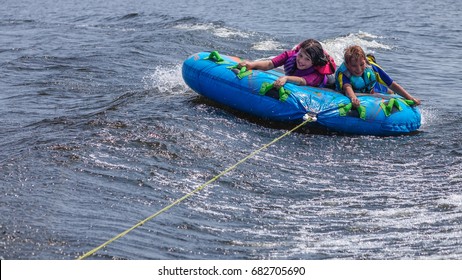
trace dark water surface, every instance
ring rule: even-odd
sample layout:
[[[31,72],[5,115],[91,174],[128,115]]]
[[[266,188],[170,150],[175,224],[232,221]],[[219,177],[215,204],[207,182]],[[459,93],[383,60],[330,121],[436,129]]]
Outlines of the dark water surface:
[[[272,56],[310,37],[320,40],[340,65],[343,48],[355,43],[376,55],[379,62],[396,81],[422,100],[422,126],[417,134],[395,137],[348,136],[318,133],[304,129],[292,134],[248,161],[197,194],[96,253],[92,259],[462,259],[462,182],[461,77],[462,49],[461,1],[383,1],[380,9],[373,3],[361,1],[293,1],[282,8],[279,1],[215,1],[212,8],[209,1],[200,0],[166,4],[162,1],[51,1],[5,0],[0,15],[0,259],[74,259],[108,240],[196,188],[253,151],[287,131],[288,127],[258,121],[225,109],[201,97],[186,86],[181,77],[181,63],[194,52],[214,50],[251,59]]]

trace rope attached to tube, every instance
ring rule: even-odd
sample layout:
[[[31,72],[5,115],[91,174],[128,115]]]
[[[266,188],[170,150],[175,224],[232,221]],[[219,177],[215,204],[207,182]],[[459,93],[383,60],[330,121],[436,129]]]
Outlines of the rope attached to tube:
[[[136,224],[130,228],[117,235],[99,246],[91,250],[76,259],[81,260],[87,258],[106,246],[118,239],[124,236],[133,230],[137,228],[178,204],[185,200],[191,196],[205,188],[208,185],[219,179],[219,178],[228,173],[249,159],[268,147],[277,142],[283,138],[289,135],[296,130],[308,123],[316,121],[316,117],[309,116],[308,114],[303,117],[304,121],[290,130],[254,151],[239,161],[235,164],[229,167],[208,181],[162,209],[150,216],[140,221]]]

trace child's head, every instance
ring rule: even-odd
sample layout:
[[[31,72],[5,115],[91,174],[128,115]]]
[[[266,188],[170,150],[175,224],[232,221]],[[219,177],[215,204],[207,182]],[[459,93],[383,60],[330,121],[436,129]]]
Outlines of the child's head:
[[[297,56],[297,67],[300,69],[306,69],[312,66],[323,66],[327,64],[328,60],[320,42],[313,39],[309,39],[304,41],[300,45],[300,50]]]
[[[351,46],[346,49],[344,54],[344,58],[345,64],[348,70],[352,75],[357,76],[362,76],[367,66],[367,61],[365,53],[361,47],[356,45],[355,46]]]

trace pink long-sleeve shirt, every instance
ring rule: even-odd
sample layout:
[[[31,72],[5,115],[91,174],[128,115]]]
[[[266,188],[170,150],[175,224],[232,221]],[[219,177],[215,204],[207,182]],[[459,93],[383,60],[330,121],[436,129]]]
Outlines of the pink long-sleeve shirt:
[[[294,65],[295,69],[289,76],[297,76],[303,78],[308,86],[319,86],[324,80],[324,75],[315,70],[313,66],[309,68],[304,70],[300,70],[296,68],[296,65]],[[299,48],[294,49],[286,51],[275,57],[271,60],[275,68],[284,65],[289,58],[297,55]]]

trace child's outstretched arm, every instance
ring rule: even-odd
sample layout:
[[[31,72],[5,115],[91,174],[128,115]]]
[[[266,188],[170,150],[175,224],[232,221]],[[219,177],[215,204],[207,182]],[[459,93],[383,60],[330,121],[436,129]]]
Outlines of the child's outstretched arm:
[[[414,101],[416,105],[420,105],[421,101],[419,99],[415,98],[410,94],[400,85],[394,81],[393,82],[390,86],[390,89],[397,93],[401,96],[407,99]]]
[[[281,76],[274,82],[274,86],[277,88],[278,88],[285,85],[288,82],[292,83],[297,85],[304,86],[306,85],[306,81],[304,78],[296,76]]]
[[[274,68],[274,65],[271,60],[264,60],[260,61],[243,61],[239,63],[238,64],[238,65],[240,68],[245,67],[249,70],[253,69],[260,70],[270,70]]]
[[[360,102],[355,93],[351,85],[349,84],[345,84],[343,87],[344,92],[347,97],[350,98],[351,102],[355,108],[360,106]]]

